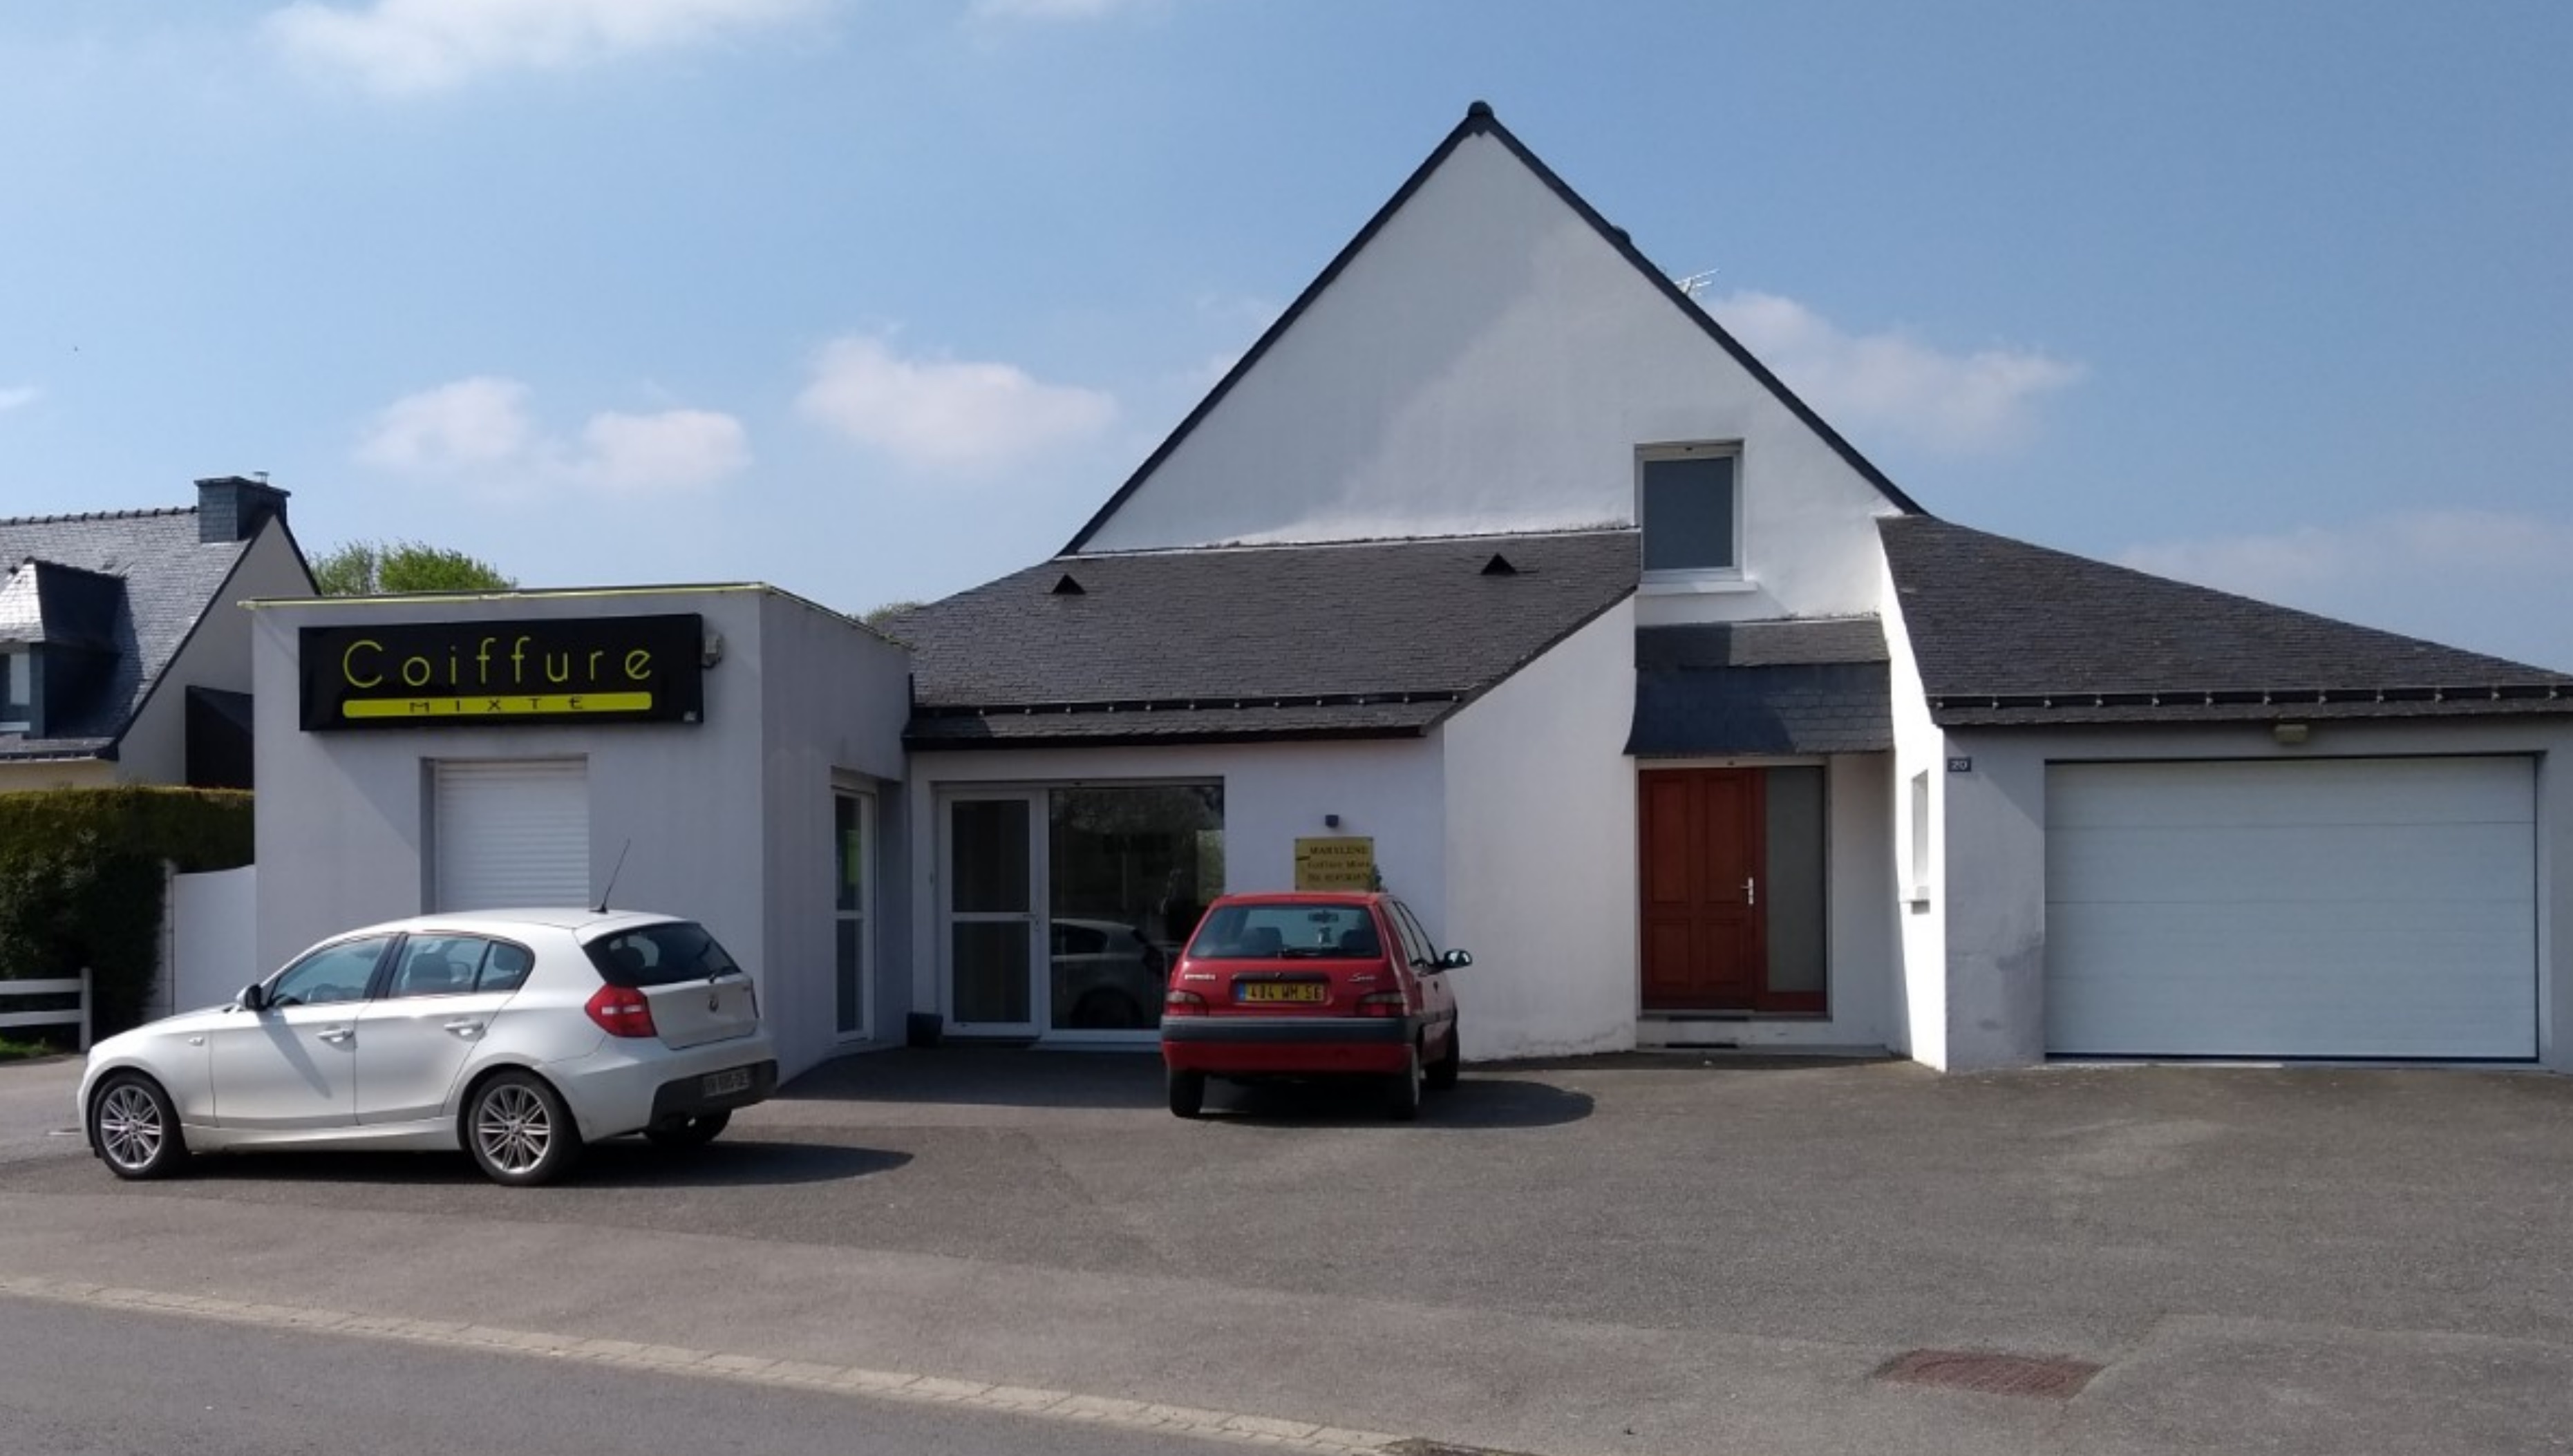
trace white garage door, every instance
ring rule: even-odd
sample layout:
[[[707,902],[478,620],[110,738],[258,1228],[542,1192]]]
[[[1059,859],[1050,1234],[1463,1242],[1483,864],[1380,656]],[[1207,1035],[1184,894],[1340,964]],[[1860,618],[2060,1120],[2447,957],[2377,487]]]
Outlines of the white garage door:
[[[2466,1059],[2530,1059],[2536,1055],[2534,762],[2523,758],[2058,765],[2049,769],[2047,796],[2047,1032],[2049,1051],[2063,1055]]]
[[[586,904],[590,898],[590,830],[584,762],[573,759],[493,762],[439,762],[434,766],[432,907],[438,911]]]

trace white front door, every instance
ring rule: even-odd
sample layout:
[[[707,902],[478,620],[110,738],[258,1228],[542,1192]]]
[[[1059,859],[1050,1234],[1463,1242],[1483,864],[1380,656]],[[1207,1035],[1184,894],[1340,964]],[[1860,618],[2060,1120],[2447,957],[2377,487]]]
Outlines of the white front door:
[[[944,800],[941,817],[941,876],[944,887],[942,963],[949,1027],[959,1035],[1036,1036],[1048,1022],[1045,979],[1035,973],[1047,963],[1038,939],[1043,931],[1039,896],[1044,883],[1045,796],[1039,792],[955,795]]]
[[[2047,775],[2046,1029],[2052,1054],[2156,1057],[2525,1060],[2537,1055],[2535,769],[2526,757],[2058,764]]]

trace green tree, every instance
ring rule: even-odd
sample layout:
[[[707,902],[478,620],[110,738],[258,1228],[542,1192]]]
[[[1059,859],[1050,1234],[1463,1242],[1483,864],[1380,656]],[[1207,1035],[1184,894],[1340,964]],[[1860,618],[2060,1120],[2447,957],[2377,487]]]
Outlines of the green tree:
[[[361,540],[347,543],[323,554],[312,564],[317,586],[323,595],[367,595],[418,592],[487,591],[512,589],[517,583],[484,561],[460,551],[413,541],[378,542]]]

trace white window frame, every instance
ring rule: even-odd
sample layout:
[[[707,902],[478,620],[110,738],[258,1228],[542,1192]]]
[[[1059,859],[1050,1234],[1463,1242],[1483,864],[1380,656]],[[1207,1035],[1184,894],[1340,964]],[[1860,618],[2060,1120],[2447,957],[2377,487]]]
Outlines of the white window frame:
[[[34,718],[34,660],[32,650],[21,645],[0,649],[0,731],[25,732],[32,729]],[[11,698],[23,694],[29,711],[24,718],[7,717],[7,704]]]
[[[869,1040],[874,1023],[876,953],[872,934],[875,900],[875,881],[878,873],[877,796],[868,790],[837,784],[833,786],[833,834],[838,834],[837,803],[844,799],[854,802],[860,842],[860,874],[856,910],[839,909],[836,885],[832,899],[832,1024],[836,1043],[851,1044]],[[853,1030],[838,1027],[838,933],[843,923],[857,926],[857,1025]],[[833,867],[838,871],[840,847],[833,846]]]
[[[1645,514],[1647,467],[1658,462],[1729,457],[1733,462],[1731,495],[1733,563],[1729,566],[1647,569],[1641,574],[1644,593],[1713,592],[1748,590],[1751,585],[1746,571],[1745,450],[1741,440],[1711,440],[1643,444],[1636,449],[1634,459],[1634,509],[1638,532],[1648,534],[1651,528]]]

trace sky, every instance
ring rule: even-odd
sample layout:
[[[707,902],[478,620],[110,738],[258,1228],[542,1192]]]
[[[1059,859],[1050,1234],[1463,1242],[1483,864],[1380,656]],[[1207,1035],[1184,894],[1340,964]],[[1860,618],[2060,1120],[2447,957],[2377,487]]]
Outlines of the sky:
[[[2573,671],[2573,474],[2559,440],[2573,414],[2573,6],[2557,0],[1633,3],[1385,0],[88,0],[0,12],[0,515],[189,504],[196,477],[267,471],[309,553],[355,539],[416,539],[471,552],[530,587],[764,579],[846,612],[965,589],[1057,551],[1479,99],[1930,512],[1983,529],[2519,660]]]

